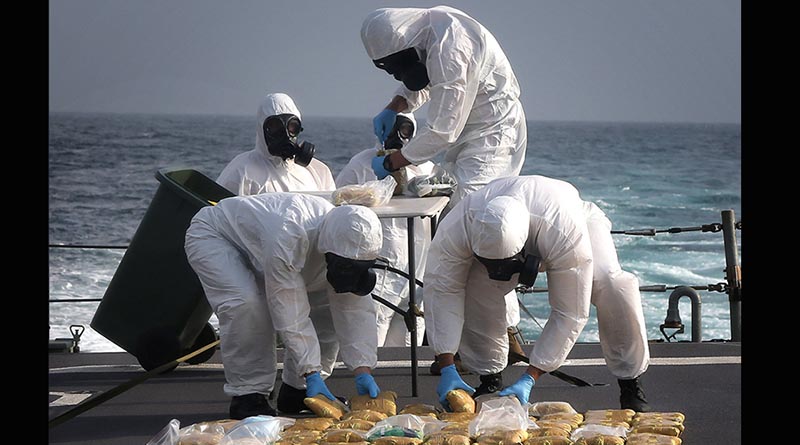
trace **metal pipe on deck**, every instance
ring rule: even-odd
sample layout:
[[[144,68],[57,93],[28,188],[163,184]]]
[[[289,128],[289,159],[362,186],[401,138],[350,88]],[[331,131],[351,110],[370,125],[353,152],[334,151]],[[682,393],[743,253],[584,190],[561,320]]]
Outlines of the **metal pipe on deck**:
[[[702,342],[702,336],[701,311],[702,304],[699,294],[692,288],[688,286],[680,286],[673,291],[669,297],[667,315],[664,322],[661,326],[663,333],[663,328],[672,328],[679,329],[678,333],[682,333],[684,326],[681,321],[679,310],[679,300],[683,297],[689,297],[691,301],[692,315],[691,313],[692,325],[691,342]]]
[[[723,229],[723,234],[726,262],[726,277],[728,286],[727,291],[729,297],[732,341],[741,342],[741,303],[742,295],[741,270],[738,259],[738,248],[735,231],[735,220],[733,210],[725,210],[721,212]]]

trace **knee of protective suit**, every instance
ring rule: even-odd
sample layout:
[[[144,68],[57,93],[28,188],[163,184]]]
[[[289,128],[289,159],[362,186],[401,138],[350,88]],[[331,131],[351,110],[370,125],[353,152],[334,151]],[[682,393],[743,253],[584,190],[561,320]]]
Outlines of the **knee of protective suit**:
[[[600,277],[595,277],[593,285],[592,300],[595,305],[599,302],[606,298],[614,296],[618,297],[628,295],[639,295],[639,280],[634,274],[620,269],[613,272],[608,273]]]
[[[263,310],[255,299],[249,300],[244,298],[234,297],[220,302],[216,307],[212,307],[220,322],[223,323],[226,321],[237,321],[244,317],[251,317],[255,314]]]

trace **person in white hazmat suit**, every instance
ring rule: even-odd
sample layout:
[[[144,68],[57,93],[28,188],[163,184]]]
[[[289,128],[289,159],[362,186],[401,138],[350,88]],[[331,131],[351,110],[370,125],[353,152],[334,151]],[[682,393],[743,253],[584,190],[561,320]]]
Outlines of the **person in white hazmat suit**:
[[[361,30],[362,41],[368,55],[375,65],[403,83],[389,103],[373,120],[375,134],[381,141],[385,140],[398,112],[414,112],[424,104],[428,104],[427,118],[416,137],[399,151],[372,159],[372,166],[379,179],[408,164],[418,165],[443,153],[442,167],[454,177],[458,184],[443,215],[469,193],[482,187],[495,178],[519,175],[525,158],[527,139],[526,118],[520,98],[520,87],[506,55],[492,34],[477,21],[462,11],[445,5],[429,8],[380,8],[369,14],[363,22]]]
[[[303,131],[300,111],[290,96],[283,93],[272,93],[266,95],[262,100],[257,111],[256,122],[256,140],[254,149],[238,154],[225,166],[215,181],[237,195],[251,195],[266,192],[317,191],[335,190],[334,177],[327,165],[313,157],[316,147],[308,141],[298,142],[299,135]]]
[[[453,353],[459,350],[464,367],[480,375],[498,373],[506,367],[508,344],[506,333],[507,324],[503,296],[520,283],[531,287],[539,270],[546,272],[551,313],[529,356],[531,364],[516,382],[500,391],[498,395],[513,395],[526,404],[535,381],[543,374],[558,369],[564,362],[588,320],[591,303],[596,308],[601,346],[607,366],[620,383],[620,407],[641,411],[650,410],[638,378],[647,370],[650,358],[638,280],[635,275],[621,269],[611,234],[611,223],[603,211],[593,203],[582,200],[577,189],[568,182],[541,176],[523,176],[498,179],[463,199],[440,224],[430,248],[426,272],[426,323],[429,341],[441,362],[442,371],[437,390],[441,403],[448,408],[445,397],[449,390],[461,388],[473,393],[473,388],[463,381],[453,365]]]
[[[383,229],[383,246],[379,257],[386,259],[392,267],[408,273],[408,236],[406,218],[383,219],[381,221]],[[381,302],[375,301],[378,327],[378,346],[411,346],[411,338],[403,316]],[[363,183],[377,179],[371,167],[371,161],[377,152],[376,148],[368,148],[353,156],[335,178],[336,187]],[[409,284],[408,279],[393,272],[384,270],[377,272],[377,282],[373,293],[402,309],[408,309],[408,300]],[[391,131],[379,149],[392,150],[402,148],[416,133],[416,122],[412,113],[398,113]],[[415,271],[418,279],[424,283],[424,268],[431,237],[430,219],[416,220],[414,227],[415,249]],[[409,165],[406,169],[406,176],[410,180],[415,177],[432,174],[434,164],[428,161],[418,165]],[[424,333],[424,318],[416,317],[418,346],[422,344]],[[415,290],[415,302],[418,308],[423,309],[423,295],[422,288],[418,286]]]
[[[377,362],[377,337],[374,306],[369,294],[375,283],[375,274],[371,269],[382,246],[381,226],[376,214],[368,207],[351,205],[336,207],[323,198],[304,194],[275,192],[248,196],[237,196],[223,199],[215,206],[204,207],[193,217],[185,236],[185,249],[189,263],[199,277],[207,299],[219,320],[220,347],[226,382],[223,389],[232,398],[229,415],[235,419],[256,415],[276,415],[267,398],[275,379],[274,332],[278,333],[286,348],[282,378],[284,383],[303,390],[304,398],[322,394],[333,400],[321,374],[323,367],[317,322],[313,314],[321,309],[331,315],[342,359],[348,368],[356,373],[356,392],[376,397],[380,390],[370,374]]]
[[[243,196],[269,192],[321,191],[332,190],[336,188],[333,176],[328,166],[314,157],[316,147],[308,141],[299,142],[299,136],[302,132],[302,116],[293,99],[285,93],[269,93],[261,100],[256,115],[255,147],[234,157],[222,170],[216,182],[238,195]],[[312,312],[320,343],[323,368],[321,374],[325,379],[330,375],[336,362],[339,346],[334,333],[333,322],[325,304],[316,304]],[[303,401],[306,392],[302,387],[296,388],[284,383],[280,387],[277,403],[279,411],[286,413],[295,413],[305,408]],[[270,355],[269,360],[275,364],[270,368],[277,370],[276,342],[273,334],[265,345]],[[268,311],[258,314],[263,317],[262,323],[271,327]],[[269,385],[268,394],[272,392],[277,376],[277,371],[269,377],[273,383]]]

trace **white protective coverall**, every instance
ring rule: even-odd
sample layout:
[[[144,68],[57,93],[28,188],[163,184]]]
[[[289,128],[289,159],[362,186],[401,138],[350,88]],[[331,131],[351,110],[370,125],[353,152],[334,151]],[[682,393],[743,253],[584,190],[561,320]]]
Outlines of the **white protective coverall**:
[[[307,167],[299,166],[291,159],[285,160],[269,153],[265,140],[263,124],[268,117],[284,113],[293,114],[302,120],[300,112],[291,97],[283,93],[270,93],[263,98],[256,113],[256,140],[254,149],[241,153],[232,159],[223,169],[216,182],[240,196],[270,192],[318,191],[335,190],[334,176],[326,164],[314,158]],[[312,314],[319,337],[323,367],[321,374],[323,378],[329,376],[335,365],[339,347],[334,334],[333,322],[327,308],[318,301]],[[265,342],[265,347],[272,351],[270,360],[274,363],[269,369],[277,369],[276,341],[273,333]],[[252,315],[264,317],[258,325],[272,326],[268,311],[262,311]],[[273,373],[271,379],[274,383],[277,375]],[[270,384],[270,391],[275,384]]]
[[[324,198],[296,193],[268,193],[250,196],[225,198],[215,206],[204,207],[194,216],[186,234],[185,248],[189,262],[199,277],[208,300],[219,320],[222,358],[226,380],[223,391],[230,396],[258,393],[269,394],[275,381],[274,343],[270,342],[277,330],[287,349],[282,381],[296,388],[306,388],[303,374],[323,370],[318,339],[320,327],[311,321],[315,311],[323,310],[332,316],[343,362],[351,369],[362,366],[373,368],[377,362],[377,338],[374,307],[371,298],[348,293],[335,294],[326,277],[325,251],[349,258],[363,260],[377,258],[382,242],[380,222],[373,211],[363,206],[334,206]]]
[[[279,156],[274,156],[269,153],[265,140],[262,126],[267,117],[283,113],[293,114],[302,120],[300,112],[291,97],[283,93],[275,93],[266,95],[258,108],[256,122],[256,140],[254,149],[240,154],[233,158],[220,174],[216,182],[237,195],[251,195],[265,192],[312,191],[335,190],[334,179],[329,167],[314,157],[307,167],[299,166],[291,159],[284,160]]]
[[[427,102],[428,112],[426,122],[417,135],[400,151],[411,164],[420,164],[444,152],[443,166],[459,182],[446,211],[471,192],[480,188],[495,178],[519,175],[525,158],[527,134],[525,114],[519,98],[520,88],[509,62],[494,36],[482,25],[462,11],[444,5],[431,8],[381,8],[369,14],[362,24],[361,37],[368,56],[374,61],[414,46],[425,64],[430,83],[425,89],[414,92],[401,85],[395,94],[405,98],[408,104],[407,112],[413,112]]]
[[[463,199],[440,224],[430,249],[426,273],[426,320],[429,340],[436,354],[460,352],[464,367],[482,375],[500,372],[506,365],[508,342],[506,330],[505,308],[496,302],[517,285],[518,274],[513,275],[511,281],[490,280],[486,269],[472,254],[492,259],[509,258],[524,248],[526,253],[541,257],[540,271],[546,271],[551,313],[530,355],[530,364],[546,372],[553,371],[563,364],[587,321],[591,302],[596,307],[601,347],[609,370],[619,379],[632,379],[645,372],[650,361],[638,280],[634,275],[621,269],[611,234],[611,223],[602,210],[592,203],[583,201],[577,189],[567,182],[541,176],[523,176],[498,179]]]
[[[383,232],[383,246],[379,256],[388,260],[390,266],[408,273],[408,243],[407,220],[403,218],[381,218]],[[411,342],[410,334],[401,315],[382,303],[375,301],[377,314],[378,332],[378,346],[410,346]],[[347,185],[360,184],[378,179],[371,166],[371,160],[375,157],[377,148],[368,148],[354,155],[336,177],[336,186],[341,187]],[[401,309],[408,309],[409,280],[395,273],[383,270],[376,270],[377,282],[373,292]],[[415,276],[424,283],[424,269],[431,237],[430,218],[414,221],[415,253],[416,265]],[[413,164],[406,167],[406,173],[409,180],[420,175],[428,175],[432,173],[434,164],[430,162],[425,162],[417,166]],[[421,346],[425,330],[424,319],[417,316],[417,343]],[[423,310],[423,289],[418,286],[415,290],[415,303]],[[416,132],[416,122],[412,113],[398,113],[412,121]]]

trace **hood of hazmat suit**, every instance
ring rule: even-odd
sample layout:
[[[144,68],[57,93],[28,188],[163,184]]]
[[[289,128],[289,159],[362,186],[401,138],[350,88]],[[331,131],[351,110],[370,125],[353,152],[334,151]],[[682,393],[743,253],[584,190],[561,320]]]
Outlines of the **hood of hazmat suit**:
[[[356,260],[372,260],[376,259],[383,243],[380,221],[374,211],[365,206],[353,205],[345,205],[333,208],[326,216],[321,226],[319,235],[318,250],[323,253],[330,252],[343,257]]]
[[[502,259],[510,257],[520,252],[523,248],[528,238],[528,232],[530,217],[526,206],[518,199],[508,196],[499,196],[489,201],[485,207],[477,209],[469,225],[469,236],[473,251],[476,255],[490,259]]]
[[[300,112],[291,97],[283,93],[272,93],[263,97],[256,114],[256,140],[254,149],[237,155],[222,171],[217,179],[218,183],[238,195],[249,195],[267,192],[320,191],[334,190],[335,186],[333,176],[328,166],[314,157],[306,168],[297,164],[291,159],[284,159],[269,152],[265,139],[263,125],[265,120],[270,116],[284,114],[293,114],[302,120]]]

